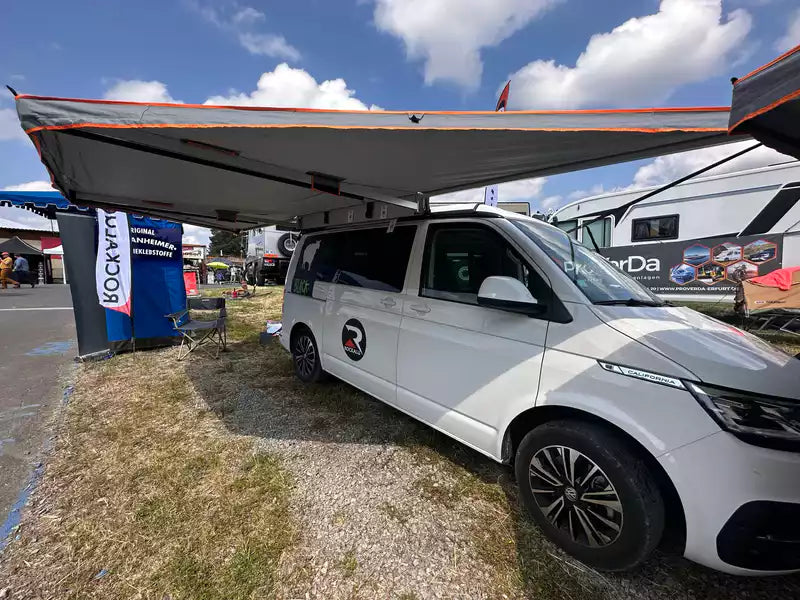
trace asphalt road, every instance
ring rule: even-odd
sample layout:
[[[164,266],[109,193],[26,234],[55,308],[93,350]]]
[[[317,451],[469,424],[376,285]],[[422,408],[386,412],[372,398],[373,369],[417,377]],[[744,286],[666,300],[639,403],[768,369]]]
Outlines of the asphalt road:
[[[29,478],[38,454],[47,435],[45,427],[55,408],[61,400],[63,388],[61,378],[77,351],[75,328],[68,286],[55,284],[31,289],[28,285],[18,289],[0,289],[0,528]]]

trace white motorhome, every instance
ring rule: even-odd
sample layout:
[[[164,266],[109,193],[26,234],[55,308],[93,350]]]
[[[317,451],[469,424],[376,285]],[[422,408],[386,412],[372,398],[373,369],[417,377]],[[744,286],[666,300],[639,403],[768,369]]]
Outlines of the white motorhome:
[[[309,226],[292,257],[285,290],[281,344],[290,351],[298,378],[313,383],[330,373],[498,461],[514,465],[523,502],[546,536],[584,562],[604,570],[629,569],[643,562],[667,531],[684,534],[683,555],[713,568],[742,575],[800,570],[800,415],[798,396],[800,362],[751,335],[684,307],[671,306],[554,226],[506,211],[480,206],[470,210],[454,208],[376,222],[319,220]]]
[[[245,275],[251,285],[264,285],[265,281],[271,280],[279,284],[284,283],[289,262],[300,234],[296,232],[279,229],[275,226],[267,226],[247,231],[247,253],[245,261]]]
[[[800,265],[800,161],[689,180],[632,206],[627,205],[656,188],[655,187],[604,194],[575,201],[557,210],[551,217],[551,222],[564,231],[576,230],[571,234],[592,249],[595,242],[599,248],[631,247],[647,243],[698,240],[709,238],[770,235],[775,234],[783,235],[783,266]],[[745,258],[733,243],[723,250],[712,259],[723,262]],[[594,220],[598,214],[611,211],[601,219]]]

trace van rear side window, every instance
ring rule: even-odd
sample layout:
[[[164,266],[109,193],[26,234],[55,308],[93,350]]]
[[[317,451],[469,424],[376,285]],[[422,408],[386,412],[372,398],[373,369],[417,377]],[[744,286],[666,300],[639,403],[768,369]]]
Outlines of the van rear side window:
[[[354,230],[305,237],[291,287],[293,293],[310,296],[315,282],[320,281],[392,292],[402,292],[408,262],[417,226],[399,226],[389,234],[385,228]]]

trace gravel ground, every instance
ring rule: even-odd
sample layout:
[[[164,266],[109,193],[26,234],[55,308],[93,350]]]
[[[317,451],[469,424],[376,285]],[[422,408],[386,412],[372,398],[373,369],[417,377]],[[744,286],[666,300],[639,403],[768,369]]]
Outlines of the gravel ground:
[[[226,404],[212,406],[233,433],[256,437],[259,448],[280,455],[295,481],[290,510],[300,531],[299,543],[284,553],[279,570],[280,598],[425,598],[650,599],[767,599],[800,597],[800,577],[740,579],[707,570],[676,556],[658,554],[643,569],[628,575],[599,574],[577,563],[555,548],[521,515],[510,471],[339,381],[304,387],[290,373],[291,364],[281,348],[268,348],[256,366],[248,359],[229,367],[221,366],[213,377],[198,378],[198,394],[208,399],[228,395]],[[261,373],[243,385],[241,372]]]

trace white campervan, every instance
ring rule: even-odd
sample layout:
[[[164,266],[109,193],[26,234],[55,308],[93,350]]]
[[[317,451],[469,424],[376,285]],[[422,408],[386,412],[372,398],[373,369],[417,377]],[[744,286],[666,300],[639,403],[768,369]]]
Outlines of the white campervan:
[[[580,560],[599,569],[620,570],[638,566],[658,544],[666,530],[682,533],[684,556],[711,567],[739,575],[800,570],[800,362],[751,335],[689,309],[670,306],[556,227],[502,210],[480,207],[473,210],[435,211],[422,216],[368,224],[353,224],[306,232],[291,260],[285,294],[282,344],[292,353],[297,375],[309,383],[332,374],[492,458],[514,466],[524,503],[547,536]]]

